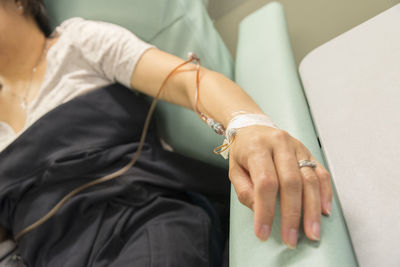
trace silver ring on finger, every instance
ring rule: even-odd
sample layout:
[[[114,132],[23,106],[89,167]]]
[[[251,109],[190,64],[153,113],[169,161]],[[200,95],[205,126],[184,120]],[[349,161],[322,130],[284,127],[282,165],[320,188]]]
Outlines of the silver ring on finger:
[[[298,161],[298,164],[299,168],[308,167],[314,168],[313,169],[317,167],[317,162],[315,161],[305,160],[302,160]]]

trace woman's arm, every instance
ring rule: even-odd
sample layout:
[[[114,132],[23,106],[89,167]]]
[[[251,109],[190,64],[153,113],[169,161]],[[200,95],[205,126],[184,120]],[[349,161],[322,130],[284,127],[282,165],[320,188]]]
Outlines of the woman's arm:
[[[281,201],[281,232],[283,241],[290,247],[296,247],[302,207],[304,215],[304,229],[307,237],[313,240],[318,240],[320,235],[320,228],[321,212],[328,215],[331,209],[332,193],[329,174],[320,164],[314,169],[306,167],[299,169],[298,160],[315,160],[304,145],[292,137],[286,131],[264,126],[250,126],[239,130],[231,149],[229,161],[229,176],[241,203],[252,209],[255,217],[254,228],[256,235],[263,240],[267,240],[272,225],[277,194],[279,189]],[[199,109],[226,127],[231,119],[239,113],[255,113],[262,114],[261,110],[251,98],[239,87],[225,76],[201,67],[200,76],[200,100]],[[170,71],[184,61],[174,56],[154,48],[147,51],[139,61],[132,75],[131,82],[131,87],[155,97],[161,84]],[[194,64],[184,66],[185,71],[174,75],[167,84],[161,98],[167,101],[192,109],[194,105],[196,73]]]
[[[200,75],[200,110],[221,123],[226,126],[236,112],[241,111],[248,113],[257,113],[262,114],[261,110],[249,96],[245,92],[229,79],[223,75],[205,68],[201,68]],[[141,59],[138,63],[132,76],[131,83],[132,87],[136,89],[152,96],[156,95],[161,84],[170,71],[184,61],[180,58],[154,48],[144,53]],[[193,109],[195,96],[196,70],[195,64],[189,64],[181,68],[185,71],[173,76],[167,84],[161,96],[162,99],[188,108]]]

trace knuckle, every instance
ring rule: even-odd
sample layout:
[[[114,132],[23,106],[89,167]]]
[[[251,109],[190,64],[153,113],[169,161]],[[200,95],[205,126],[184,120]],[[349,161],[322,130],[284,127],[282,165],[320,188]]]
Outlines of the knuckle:
[[[318,179],[316,175],[312,173],[308,173],[303,175],[304,181],[305,183],[310,185],[315,186],[319,185],[319,183]]]
[[[277,180],[275,179],[273,179],[269,176],[265,175],[265,176],[259,178],[257,185],[260,191],[265,192],[277,192],[279,187],[279,184]]]
[[[298,140],[296,140],[297,146],[298,144],[298,149],[302,151],[302,152],[308,156],[308,158],[311,158],[312,156],[311,152],[309,150],[303,143]]]
[[[287,170],[284,174],[284,178],[285,176],[287,180],[299,180],[300,174],[299,172],[291,169],[292,170]]]
[[[278,130],[273,133],[273,138],[275,138],[275,139],[280,141],[285,142],[291,138],[289,137],[291,137],[289,133],[283,130]]]
[[[296,139],[295,139],[294,143],[295,143],[296,150],[296,154],[300,156],[305,159],[311,159],[313,157],[311,152],[310,151],[303,143]]]
[[[238,189],[237,191],[237,195],[240,202],[244,204],[248,203],[250,199],[250,194],[249,190],[245,189]]]
[[[302,184],[300,179],[296,176],[289,176],[287,177],[281,181],[281,184],[282,188],[285,188],[285,191],[294,192],[301,192],[302,190]]]
[[[323,182],[330,182],[330,173],[329,175],[328,171],[325,170],[321,173],[320,178]]]

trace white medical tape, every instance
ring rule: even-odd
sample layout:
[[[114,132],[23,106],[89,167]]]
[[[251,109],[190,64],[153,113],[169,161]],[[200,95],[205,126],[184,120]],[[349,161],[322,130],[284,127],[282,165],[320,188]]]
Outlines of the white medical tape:
[[[240,114],[242,115],[235,116],[229,123],[227,128],[225,132],[225,136],[226,138],[224,141],[224,145],[226,144],[230,144],[233,138],[236,134],[238,129],[246,127],[253,126],[257,125],[270,127],[278,129],[278,128],[274,123],[267,115],[263,114]],[[226,149],[226,150],[221,153],[219,154],[226,159],[228,158],[229,154],[229,148]]]

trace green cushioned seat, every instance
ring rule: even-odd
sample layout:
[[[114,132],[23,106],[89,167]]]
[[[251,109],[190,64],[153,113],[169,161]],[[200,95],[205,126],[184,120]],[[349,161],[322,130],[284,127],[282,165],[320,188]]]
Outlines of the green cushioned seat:
[[[247,17],[240,25],[239,39],[235,72],[236,82],[251,95],[267,114],[269,114],[279,127],[289,132],[308,147],[317,160],[324,162],[306,100],[299,80],[287,30],[283,7],[277,3],[271,3]],[[335,193],[332,211],[332,215],[328,218],[324,217],[322,220],[321,243],[316,243],[308,240],[302,231],[299,235],[299,241],[297,250],[290,250],[282,243],[280,235],[280,215],[279,202],[276,208],[276,214],[270,239],[266,242],[258,241],[253,232],[253,213],[248,209],[238,202],[234,190],[232,190],[231,209],[231,241],[230,254],[232,267],[240,266],[263,267],[293,266],[318,267],[357,266],[345,222]]]
[[[286,130],[306,144],[317,159],[323,162],[322,156],[307,105],[297,73],[287,32],[283,9],[280,4],[272,3],[249,16],[241,25],[235,73],[236,80],[276,122],[281,128]],[[54,26],[68,18],[78,16],[90,19],[108,21],[122,26],[130,30],[144,40],[154,44],[161,49],[186,59],[187,52],[195,52],[201,59],[203,65],[233,78],[234,63],[231,56],[214,28],[201,0],[116,0],[112,1],[102,0],[46,0]],[[239,203],[232,190],[230,249],[230,265],[234,266],[308,266],[322,267],[331,266],[357,266],[336,195],[333,205],[333,215],[329,218],[324,218],[322,228],[322,243],[309,242],[301,233],[298,249],[292,252],[281,243],[279,228],[279,212],[278,210],[270,240],[264,243],[257,240],[253,232],[253,213]],[[221,143],[222,139],[215,134],[192,112],[167,103],[160,103],[158,110],[158,120],[164,138],[176,151],[212,163],[226,166],[227,162],[212,154],[212,149]]]

